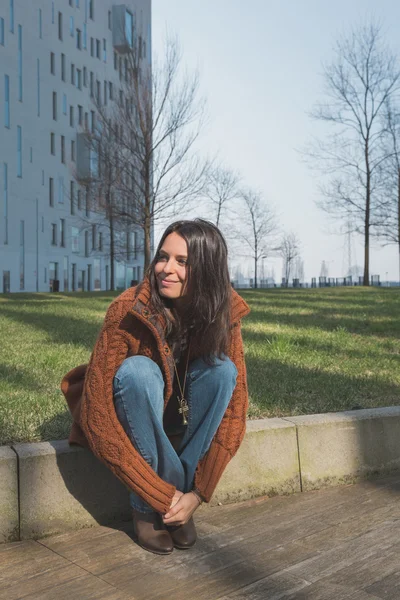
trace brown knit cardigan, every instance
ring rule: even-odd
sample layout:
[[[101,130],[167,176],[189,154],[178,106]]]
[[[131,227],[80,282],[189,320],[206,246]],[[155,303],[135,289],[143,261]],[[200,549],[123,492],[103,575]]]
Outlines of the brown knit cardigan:
[[[175,490],[174,486],[161,479],[133,446],[119,421],[115,411],[113,399],[113,379],[124,358],[135,355],[145,355],[155,361],[161,369],[164,379],[164,409],[172,394],[174,367],[172,355],[165,338],[165,323],[158,314],[150,314],[150,287],[146,278],[139,286],[127,289],[111,303],[88,364],[78,366],[67,373],[60,384],[73,418],[73,423],[68,442],[87,447],[131,490],[138,494],[157,512],[166,513],[170,507]],[[246,374],[240,324],[241,318],[249,313],[249,308],[242,298],[232,289],[231,310],[232,336],[229,356],[238,369],[237,383],[228,407],[208,451],[197,465],[194,484],[208,503],[227,464],[237,451],[244,436],[248,401]]]

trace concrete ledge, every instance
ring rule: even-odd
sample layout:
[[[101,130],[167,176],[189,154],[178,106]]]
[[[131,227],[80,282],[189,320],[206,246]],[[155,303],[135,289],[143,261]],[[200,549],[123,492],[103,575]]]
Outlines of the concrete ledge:
[[[2,446],[0,449],[0,543],[15,541],[19,539],[19,519],[18,496],[18,467],[17,456],[13,450],[7,446]]]
[[[383,475],[400,469],[400,407],[369,409],[284,418],[285,420],[295,425],[297,429],[302,487],[303,491],[317,489],[326,486],[353,482],[376,475]]]
[[[376,475],[384,475],[400,469],[400,407],[384,408],[252,421],[248,421],[246,436],[237,454],[228,466],[213,497],[212,504],[238,501],[262,495],[284,494],[352,482]],[[0,542],[20,539],[38,538],[62,532],[131,518],[127,490],[102,463],[95,458],[90,451],[79,447],[70,447],[67,440],[51,442],[13,445],[13,449],[0,446]]]
[[[39,443],[15,444],[13,447],[19,458],[20,514],[20,539],[36,538],[99,524],[106,524],[112,521],[130,518],[130,512],[127,490],[101,462],[97,460],[89,450],[74,446],[70,447],[67,440]]]
[[[239,501],[259,496],[266,495],[286,494],[301,491],[300,487],[299,466],[295,425],[278,418],[247,421],[247,428],[245,437],[237,453],[228,465],[221,479],[210,504]]]

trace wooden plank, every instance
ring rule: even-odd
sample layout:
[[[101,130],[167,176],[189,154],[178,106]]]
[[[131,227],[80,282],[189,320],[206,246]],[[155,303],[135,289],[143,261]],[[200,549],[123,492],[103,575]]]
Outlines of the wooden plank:
[[[400,547],[397,543],[400,538],[400,504],[398,500],[400,480],[398,476],[389,478],[283,497],[249,501],[241,504],[202,509],[195,515],[199,533],[199,543],[189,551],[175,551],[169,556],[154,555],[139,548],[132,540],[133,528],[131,523],[114,527],[98,527],[50,537],[39,541],[18,542],[0,546],[0,600],[55,600],[105,598],[109,600],[164,600],[169,597],[179,600],[187,600],[188,593],[197,600],[259,599],[340,600],[375,600],[379,598],[400,598]]]

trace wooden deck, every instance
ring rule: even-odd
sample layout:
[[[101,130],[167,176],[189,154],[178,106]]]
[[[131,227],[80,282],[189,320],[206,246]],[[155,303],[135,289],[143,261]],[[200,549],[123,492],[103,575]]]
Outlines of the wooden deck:
[[[281,599],[328,600],[348,600],[400,599],[400,475],[353,485],[214,508],[202,508],[197,514],[199,541],[190,551],[175,550],[170,556],[162,557],[150,554],[138,547],[132,540],[132,524],[127,522],[118,528],[100,527],[54,536],[37,541],[18,542],[0,546],[0,600],[98,600],[187,600],[276,600]]]

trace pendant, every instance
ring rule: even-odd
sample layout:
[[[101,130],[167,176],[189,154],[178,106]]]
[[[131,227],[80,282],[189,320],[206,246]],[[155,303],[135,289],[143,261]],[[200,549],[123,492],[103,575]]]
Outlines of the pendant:
[[[180,406],[179,411],[178,409],[179,414],[182,414],[182,421],[183,425],[187,425],[188,424],[187,417],[189,412],[189,408],[187,403],[184,397],[180,398],[177,398]]]

